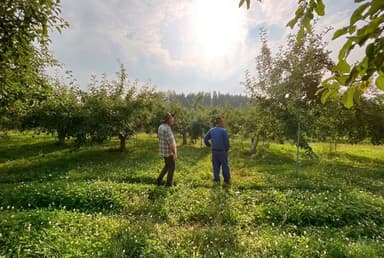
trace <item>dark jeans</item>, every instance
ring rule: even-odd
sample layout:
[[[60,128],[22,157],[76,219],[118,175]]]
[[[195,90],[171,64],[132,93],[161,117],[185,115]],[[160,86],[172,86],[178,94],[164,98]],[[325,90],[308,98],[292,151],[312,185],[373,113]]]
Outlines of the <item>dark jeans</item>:
[[[167,174],[167,181],[166,185],[168,186],[172,186],[173,181],[173,177],[175,168],[175,162],[172,155],[168,157],[164,157],[165,164],[159,175],[159,176],[157,179],[157,183],[160,185],[165,174]]]
[[[212,160],[214,176],[214,181],[219,182],[220,180],[220,166],[221,168],[225,183],[230,181],[230,170],[228,164],[228,159],[227,152],[225,151],[217,151],[213,150],[212,153]]]

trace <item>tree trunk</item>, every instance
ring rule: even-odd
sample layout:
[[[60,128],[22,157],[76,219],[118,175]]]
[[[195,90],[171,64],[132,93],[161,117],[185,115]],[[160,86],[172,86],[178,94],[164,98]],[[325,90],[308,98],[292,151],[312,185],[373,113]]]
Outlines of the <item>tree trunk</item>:
[[[60,145],[64,145],[65,141],[66,133],[64,132],[60,132],[59,130],[58,135],[58,140],[57,144]]]
[[[334,140],[334,150],[336,154],[337,151],[337,135]]]
[[[119,135],[120,144],[120,148],[118,149],[122,152],[126,151],[126,140],[127,136],[121,133]]]
[[[187,132],[183,132],[182,137],[183,138],[182,145],[186,145],[187,143]]]
[[[334,136],[330,142],[329,145],[330,143],[330,153],[335,152],[336,154],[337,150],[337,136]]]
[[[256,153],[256,148],[258,144],[259,140],[259,136],[255,136],[257,137],[252,137],[251,142],[251,146],[249,152],[252,154]]]

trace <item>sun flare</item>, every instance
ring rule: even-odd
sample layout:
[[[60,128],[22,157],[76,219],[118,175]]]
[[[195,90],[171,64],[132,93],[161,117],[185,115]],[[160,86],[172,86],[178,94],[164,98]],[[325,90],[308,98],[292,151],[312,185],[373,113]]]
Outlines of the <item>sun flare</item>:
[[[195,0],[193,7],[193,32],[195,43],[201,55],[202,56],[208,59],[213,59],[230,55],[238,46],[244,38],[245,24],[245,16],[241,9],[237,8],[237,2],[232,0]]]

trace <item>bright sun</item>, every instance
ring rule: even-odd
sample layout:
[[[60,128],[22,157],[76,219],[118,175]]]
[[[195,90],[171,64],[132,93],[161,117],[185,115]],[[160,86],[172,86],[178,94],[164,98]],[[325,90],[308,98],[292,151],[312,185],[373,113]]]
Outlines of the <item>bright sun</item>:
[[[244,33],[245,19],[244,14],[240,8],[237,8],[238,1],[228,0],[195,0],[193,7],[193,33],[195,42],[199,51],[202,56],[208,59],[214,59],[220,57],[226,56],[231,54],[243,39]]]

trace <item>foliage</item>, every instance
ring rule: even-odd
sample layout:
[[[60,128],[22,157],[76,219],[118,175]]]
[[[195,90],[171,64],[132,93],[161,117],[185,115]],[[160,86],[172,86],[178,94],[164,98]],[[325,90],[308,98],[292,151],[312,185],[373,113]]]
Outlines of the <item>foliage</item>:
[[[79,97],[76,88],[72,87],[70,88],[60,83],[60,81],[56,79],[53,83],[53,92],[44,100],[30,108],[23,119],[22,130],[35,128],[39,131],[43,131],[48,133],[57,134],[59,144],[64,144],[65,139],[70,136],[76,136],[82,128],[82,124],[84,123],[84,115],[82,112],[80,104],[78,100]]]
[[[181,105],[186,108],[192,108],[194,104],[198,100],[203,107],[223,107],[227,106],[240,107],[246,105],[249,100],[247,96],[243,95],[231,94],[226,93],[226,95],[220,92],[214,91],[210,93],[208,92],[189,93],[187,94],[182,93],[178,94],[174,92],[165,92],[164,94],[167,101],[172,102],[177,102]]]
[[[52,58],[49,56],[47,48],[50,43],[48,29],[55,29],[60,31],[69,25],[60,17],[60,0],[54,0],[34,1],[26,0],[5,0],[0,2],[0,15],[1,19],[0,34],[0,117],[2,119],[10,118],[10,113],[22,105],[30,106],[33,101],[43,100],[49,91],[49,84],[46,83],[46,79],[42,76],[42,71],[45,65],[52,63]]]
[[[343,102],[346,107],[350,108],[354,103],[359,101],[359,96],[372,86],[371,81],[375,81],[376,87],[381,90],[384,90],[384,45],[383,41],[384,19],[384,2],[381,0],[373,0],[369,1],[363,0],[355,0],[355,3],[361,3],[354,11],[351,16],[349,25],[342,28],[337,28],[332,39],[336,39],[342,36],[346,36],[345,43],[339,52],[337,65],[333,69],[334,75],[324,81],[322,91],[323,96],[322,101],[324,102],[330,97],[335,96],[338,92],[341,86],[348,86],[348,89],[344,92]],[[299,23],[299,28],[296,41],[301,42],[307,33],[312,33],[312,27],[311,23],[314,19],[315,15],[324,16],[325,12],[325,5],[323,0],[298,0],[298,7],[295,13],[295,17],[286,24],[292,28]],[[352,50],[357,47],[364,47],[366,55],[355,64],[351,65],[348,63],[347,59]],[[250,6],[250,0],[246,0],[248,9]],[[241,0],[239,5],[242,6],[245,2]]]
[[[118,137],[120,140],[120,150],[124,152],[127,139],[148,126],[153,115],[159,96],[150,85],[139,85],[137,81],[132,82],[127,79],[127,75],[123,65],[121,65],[118,75],[118,81],[109,81],[104,74],[100,83],[94,77],[89,89],[87,92],[80,90],[72,79],[69,86],[64,85],[58,80],[53,81],[53,93],[44,101],[32,107],[24,118],[23,129],[27,129],[36,128],[41,131],[57,134],[59,142],[62,145],[67,137],[75,137],[77,146],[78,147],[86,142],[88,136],[92,142],[100,144],[113,137]]]
[[[101,143],[113,136],[119,137],[120,141],[120,150],[125,150],[125,141],[139,131],[147,127],[149,124],[154,112],[153,112],[158,99],[158,95],[150,85],[144,85],[140,87],[137,81],[132,82],[127,79],[127,75],[124,66],[121,65],[118,75],[118,81],[111,81],[107,80],[105,74],[99,84],[94,77],[90,87],[89,91],[83,94],[84,107],[89,114],[88,129],[93,142]]]
[[[245,75],[245,79],[243,83],[248,93],[253,100],[254,109],[252,111],[253,120],[251,117],[245,118],[245,129],[244,133],[249,134],[250,132],[253,145],[250,152],[254,152],[260,137],[272,139],[290,139],[296,141],[297,134],[300,133],[300,140],[297,144],[306,150],[308,154],[313,155],[312,149],[304,138],[305,134],[311,130],[310,126],[314,123],[315,117],[314,111],[318,110],[319,98],[316,94],[317,89],[320,84],[322,75],[325,71],[331,67],[332,63],[329,58],[329,52],[325,50],[324,45],[321,39],[323,35],[307,35],[299,44],[291,37],[288,39],[287,46],[281,49],[277,56],[273,57],[267,43],[266,33],[262,29],[261,34],[262,47],[259,56],[256,57],[256,64],[257,78],[251,77],[250,73],[247,71]],[[298,126],[299,122],[302,129],[302,132],[298,132]]]

